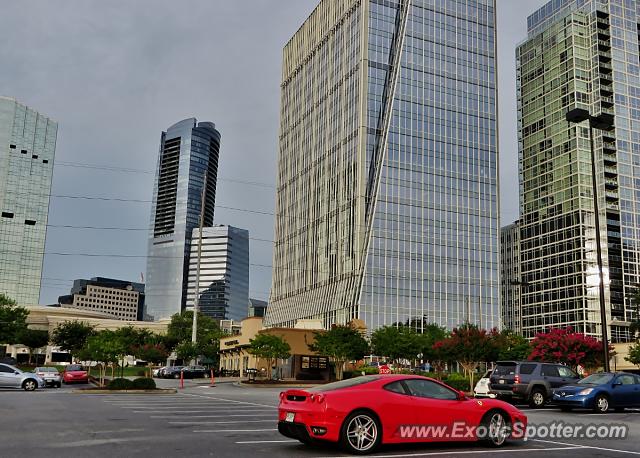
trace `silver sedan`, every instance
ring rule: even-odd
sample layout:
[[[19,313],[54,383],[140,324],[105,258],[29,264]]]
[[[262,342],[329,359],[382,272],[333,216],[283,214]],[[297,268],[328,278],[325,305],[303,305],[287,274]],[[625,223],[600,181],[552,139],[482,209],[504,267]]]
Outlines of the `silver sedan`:
[[[13,366],[6,364],[0,364],[0,388],[21,388],[27,391],[33,391],[39,388],[45,388],[45,381],[35,373],[29,372],[24,372]]]

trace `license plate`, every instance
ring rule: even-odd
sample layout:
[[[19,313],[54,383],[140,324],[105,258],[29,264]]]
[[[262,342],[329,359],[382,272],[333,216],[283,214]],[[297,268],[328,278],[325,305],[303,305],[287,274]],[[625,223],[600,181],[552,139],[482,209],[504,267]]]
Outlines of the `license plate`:
[[[295,418],[295,413],[291,412],[287,412],[286,415],[285,421],[288,422],[293,422]]]
[[[504,379],[500,379],[499,382],[499,384],[505,384],[505,380]]]

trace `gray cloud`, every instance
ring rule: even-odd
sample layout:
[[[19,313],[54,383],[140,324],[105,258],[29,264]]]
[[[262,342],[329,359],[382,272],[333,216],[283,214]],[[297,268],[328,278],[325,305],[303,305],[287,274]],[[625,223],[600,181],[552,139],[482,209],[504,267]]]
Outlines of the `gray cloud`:
[[[282,47],[316,5],[318,0],[253,0],[249,2],[200,0],[177,1],[162,0],[34,0],[22,2],[4,2],[0,18],[2,69],[0,76],[0,94],[13,96],[60,122],[56,161],[99,164],[147,170],[155,168],[160,132],[178,120],[191,116],[215,122],[223,136],[219,176],[275,184]],[[504,225],[517,217],[517,165],[514,52],[515,44],[526,36],[525,16],[544,2],[537,0],[498,0],[499,18],[502,211]],[[51,303],[69,290],[71,279],[98,275],[137,280],[146,267],[144,258],[73,257],[46,255],[41,303]],[[147,200],[151,199],[153,175],[55,166],[53,194],[99,196]],[[48,222],[52,225],[147,227],[149,223],[149,204],[53,198]],[[143,231],[103,231],[51,228],[47,237],[47,252],[146,254],[147,233]],[[217,204],[263,211],[274,211],[274,189],[219,181]],[[253,238],[273,238],[273,219],[267,216],[216,209],[216,222],[248,228]],[[271,271],[254,265],[251,270],[251,288],[253,297],[267,298]],[[270,243],[253,241],[251,245],[252,263],[267,265],[272,263]]]

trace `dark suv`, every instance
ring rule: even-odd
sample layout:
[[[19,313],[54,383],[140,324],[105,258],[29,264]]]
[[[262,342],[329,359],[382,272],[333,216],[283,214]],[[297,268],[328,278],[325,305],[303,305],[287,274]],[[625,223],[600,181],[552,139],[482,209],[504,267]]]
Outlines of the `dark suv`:
[[[535,408],[542,407],[552,395],[553,390],[563,385],[574,383],[579,380],[579,376],[568,367],[560,364],[525,361],[521,362],[511,361],[499,361],[490,377],[489,393],[506,400],[519,400],[528,402],[530,406]]]

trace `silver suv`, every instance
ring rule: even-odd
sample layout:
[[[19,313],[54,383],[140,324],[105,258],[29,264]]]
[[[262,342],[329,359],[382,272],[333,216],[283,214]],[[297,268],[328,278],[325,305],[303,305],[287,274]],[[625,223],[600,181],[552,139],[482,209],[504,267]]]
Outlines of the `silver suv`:
[[[45,388],[45,380],[34,373],[28,372],[24,372],[13,366],[6,364],[0,364],[0,388],[21,388],[27,391],[33,391],[39,388]]]

